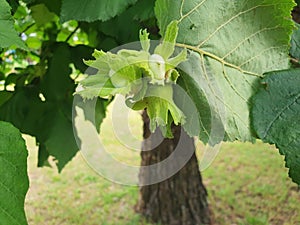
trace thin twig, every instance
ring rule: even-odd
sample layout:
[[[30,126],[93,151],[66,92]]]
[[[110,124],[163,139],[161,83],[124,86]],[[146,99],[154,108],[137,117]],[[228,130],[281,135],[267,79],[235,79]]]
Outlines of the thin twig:
[[[20,36],[27,31],[36,24],[34,23],[33,23],[29,25],[21,32],[20,32],[19,36]]]
[[[79,23],[77,26],[70,34],[66,39],[65,42],[68,42],[70,39],[76,32],[79,28]]]

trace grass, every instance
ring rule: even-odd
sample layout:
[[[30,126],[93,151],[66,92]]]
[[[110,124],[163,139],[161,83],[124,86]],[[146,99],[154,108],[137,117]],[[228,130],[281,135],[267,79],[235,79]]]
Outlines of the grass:
[[[223,143],[219,153],[208,169],[201,172],[209,194],[209,202],[214,214],[213,217],[216,225],[226,225],[230,224],[243,225],[300,225],[300,193],[298,187],[288,178],[283,159],[273,147],[259,142],[254,145],[249,143],[236,143]],[[134,206],[138,198],[138,188],[116,184],[109,181],[100,176],[86,164],[79,152],[60,174],[53,168],[36,168],[37,152],[32,138],[26,137],[27,143],[30,148],[28,163],[31,186],[26,199],[25,207],[29,225],[133,225],[137,224],[150,225],[134,212]],[[113,131],[110,124],[111,120],[107,119],[103,125],[102,131],[103,135],[103,141],[111,154],[119,160],[135,165],[139,164],[138,151],[130,151],[116,141],[113,136]],[[136,140],[141,140],[141,123],[137,118],[137,114],[129,115],[129,121]],[[203,146],[197,141],[197,151],[200,158]],[[128,135],[128,133],[121,133],[120,135]]]
[[[211,166],[203,172],[204,182],[208,189],[210,202],[215,215],[216,224],[231,224],[268,225],[266,224],[279,225],[285,224],[293,225],[300,224],[300,193],[297,185],[291,182],[287,175],[288,171],[284,167],[283,158],[277,152],[277,150],[263,143],[258,143],[254,145],[247,143],[228,143],[222,145],[221,152]]]

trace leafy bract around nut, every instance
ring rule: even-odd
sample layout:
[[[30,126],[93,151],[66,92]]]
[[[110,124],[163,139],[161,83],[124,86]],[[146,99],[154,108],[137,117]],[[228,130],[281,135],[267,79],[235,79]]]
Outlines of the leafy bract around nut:
[[[106,52],[95,50],[93,54],[95,60],[84,61],[86,64],[98,70],[95,75],[88,76],[80,82],[83,90],[76,92],[87,100],[96,97],[109,98],[117,94],[121,94],[126,96],[126,102],[127,106],[135,110],[147,109],[150,120],[150,129],[153,133],[158,125],[166,137],[173,137],[170,128],[172,121],[177,125],[184,122],[184,116],[180,109],[175,104],[173,100],[173,84],[176,83],[179,74],[175,67],[187,59],[187,49],[182,50],[179,54],[173,57],[175,48],[175,44],[178,31],[177,21],[172,21],[168,26],[163,41],[155,49],[153,55],[150,51],[150,46],[149,33],[145,30],[140,30],[140,41],[142,49],[140,51],[124,49],[120,50],[115,54],[110,52]]]

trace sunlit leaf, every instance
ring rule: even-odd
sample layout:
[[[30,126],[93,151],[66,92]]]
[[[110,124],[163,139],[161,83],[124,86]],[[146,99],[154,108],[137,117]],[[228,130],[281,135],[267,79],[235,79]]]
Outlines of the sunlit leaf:
[[[290,12],[295,4],[292,0],[280,0],[276,1],[270,0],[225,0],[187,0],[183,1],[163,0],[156,0],[156,15],[158,19],[161,34],[163,34],[171,21],[178,20],[179,32],[178,30],[177,46],[186,48],[197,54],[190,54],[190,58],[182,64],[181,68],[186,74],[185,80],[190,79],[194,85],[187,90],[196,102],[196,93],[202,92],[207,99],[209,106],[198,106],[199,113],[203,107],[211,109],[210,125],[214,120],[221,120],[224,128],[225,140],[233,141],[237,139],[243,141],[253,141],[253,135],[250,125],[249,113],[251,104],[249,100],[256,91],[261,77],[265,72],[289,68],[289,58],[288,54],[290,35],[293,28]],[[198,136],[202,137],[201,130],[207,130],[207,140],[211,132],[209,127],[198,128]],[[185,128],[191,136],[196,134],[187,125]],[[208,123],[201,120],[205,118],[198,118],[200,126]]]

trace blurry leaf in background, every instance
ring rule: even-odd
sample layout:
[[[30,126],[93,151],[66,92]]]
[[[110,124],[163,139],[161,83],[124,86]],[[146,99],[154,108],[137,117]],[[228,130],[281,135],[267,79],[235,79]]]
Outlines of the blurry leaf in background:
[[[154,19],[154,0],[98,1],[66,1],[56,0],[52,1],[44,0],[25,0],[21,3],[14,0],[9,0],[9,4],[14,8],[14,16],[10,15],[10,8],[7,9],[12,27],[14,17],[16,30],[22,32],[22,36],[31,51],[12,50],[1,54],[1,58],[4,62],[1,79],[3,80],[5,90],[0,92],[0,118],[13,124],[24,133],[34,136],[39,147],[38,166],[48,165],[48,157],[53,155],[60,171],[66,163],[71,160],[78,150],[73,133],[72,124],[72,108],[73,94],[76,85],[74,79],[89,68],[83,63],[83,59],[91,59],[91,55],[95,47],[111,49],[122,43],[137,40],[141,23],[150,18]],[[110,101],[98,98],[95,106],[86,101],[86,107],[95,107],[95,118],[91,118],[91,114],[85,115],[87,120],[94,120],[99,132],[100,124],[105,116],[105,110]],[[64,16],[63,12],[67,13],[64,18],[68,21],[73,15],[76,20],[72,20],[65,23],[58,23],[59,15]],[[99,20],[93,23],[79,22],[79,21]],[[112,27],[119,31],[111,33]],[[15,30],[16,37],[23,43]],[[0,0],[0,2],[9,6],[5,1]],[[76,10],[81,13],[76,15]],[[120,18],[114,17],[120,14]],[[0,11],[5,8],[1,7]]]
[[[9,100],[4,103],[0,108],[0,119],[10,122],[20,129],[22,133],[28,134],[35,137],[40,146],[40,151],[46,151],[50,155],[55,157],[59,171],[61,171],[65,164],[73,158],[78,150],[73,133],[72,122],[72,98],[59,101],[42,101],[39,96],[39,90],[36,88],[24,87],[23,89],[19,88],[18,91],[13,92],[13,96],[9,96]],[[46,159],[42,159],[44,160],[37,163],[41,166],[46,163]]]
[[[145,23],[149,25],[149,19],[155,18],[154,11],[154,7],[155,1],[151,0],[140,0],[134,5],[130,7],[123,12],[117,17],[111,19],[107,21],[99,23],[98,29],[106,35],[115,39],[118,43],[123,44],[130,42],[137,41],[138,39],[139,30],[141,29],[141,24]],[[156,19],[154,23],[156,25]],[[148,29],[152,29],[149,26]],[[114,27],[114,29],[110,28]],[[111,49],[106,49],[109,50]]]
[[[41,91],[47,100],[54,101],[61,100],[66,98],[71,97],[75,89],[74,81],[70,78],[71,70],[70,66],[71,62],[71,55],[70,48],[67,44],[62,42],[63,43],[55,43],[54,45],[50,45],[49,48],[52,48],[53,53],[49,59],[47,72],[43,78],[41,82]]]
[[[123,12],[129,5],[133,4],[138,0],[100,0],[102,1],[96,0],[64,0],[62,3],[61,13],[60,18],[61,16],[61,23],[65,22],[69,20],[73,20],[91,22],[98,20],[105,21]]]
[[[61,9],[62,0],[50,0],[52,1],[46,0],[25,0],[26,3],[28,3],[28,7],[30,7],[34,5],[43,4],[47,7],[49,11],[54,13],[59,16]]]
[[[13,93],[8,91],[0,91],[0,107],[13,96]]]
[[[47,7],[43,4],[37,4],[39,5],[35,5],[30,8],[31,10],[31,14],[34,20],[36,21],[36,25],[39,26],[40,26],[47,23],[51,21],[55,18],[55,14],[49,11]]]
[[[70,115],[65,115],[61,109],[57,108],[58,109],[52,108],[51,113],[47,112],[49,121],[51,118],[51,124],[48,128],[48,137],[45,141],[44,144],[48,153],[54,157],[59,171],[61,171],[66,164],[75,156],[78,150],[78,147],[74,138],[72,121],[67,117]]]
[[[131,13],[136,15],[133,16],[133,19],[140,21],[145,21],[151,18],[155,17],[154,9],[155,1],[156,0],[140,0],[128,10],[130,14]]]
[[[84,73],[88,67],[86,66],[88,65],[84,64],[83,59],[87,60],[92,58],[92,54],[94,50],[94,49],[88,46],[84,45],[77,45],[75,46],[70,48],[71,60],[74,65],[76,68],[76,69],[80,70],[80,72]]]
[[[20,5],[18,0],[6,0],[9,4],[11,8],[13,15],[15,13]]]
[[[24,49],[28,49],[24,43],[18,35],[18,34],[14,28],[14,21],[12,16],[10,12],[11,8],[9,4],[4,0],[0,0],[0,48],[6,48],[14,46],[17,47]]]

